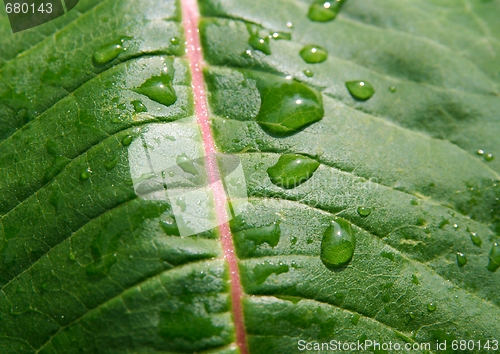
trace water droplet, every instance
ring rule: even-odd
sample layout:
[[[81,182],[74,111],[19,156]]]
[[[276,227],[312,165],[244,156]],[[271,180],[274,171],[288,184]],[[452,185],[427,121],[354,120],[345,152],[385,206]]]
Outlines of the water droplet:
[[[275,32],[269,37],[275,40],[291,40],[292,37],[290,33],[286,32]]]
[[[389,89],[389,91],[393,93],[397,91],[395,90],[397,90],[395,86],[390,86]]]
[[[418,200],[416,199],[412,199],[410,202],[411,205],[418,205]]]
[[[366,207],[362,206],[361,206],[357,208],[357,211],[360,216],[365,217],[369,216],[371,213],[371,208]]]
[[[426,220],[424,218],[420,217],[418,219],[417,217],[416,224],[418,226],[424,226],[426,224]]]
[[[183,212],[185,212],[186,208],[186,203],[184,199],[184,197],[179,197],[176,202],[176,205],[179,206],[180,210]]]
[[[367,100],[371,97],[372,97],[375,92],[373,86],[369,83],[365,81],[357,80],[353,81],[346,82],[346,86],[350,93],[355,99],[363,101]]]
[[[344,0],[331,0],[327,1],[317,1],[312,4],[309,9],[308,14],[308,18],[313,21],[320,22],[325,22],[333,20],[337,15],[341,8],[343,4]]]
[[[285,154],[280,156],[277,163],[273,166],[268,168],[267,171],[272,183],[282,188],[289,189],[296,187],[310,179],[320,164],[317,161],[305,156],[296,154]]]
[[[438,227],[442,229],[445,228],[443,227],[447,225],[451,222],[447,219],[445,219],[443,218],[439,224]]]
[[[72,261],[76,261],[76,255],[75,257],[74,253],[70,252],[68,255],[68,258]]]
[[[175,37],[172,37],[170,40],[170,42],[174,45],[178,45],[180,42],[179,38]]]
[[[269,246],[274,247],[279,243],[281,232],[279,222],[273,222],[273,223],[266,225],[254,228],[242,230],[235,233],[235,237],[239,237],[253,241],[256,245],[260,245],[266,242]]]
[[[148,110],[144,104],[139,100],[135,100],[131,102],[134,108],[135,113],[148,112]]]
[[[322,47],[317,45],[305,45],[300,52],[300,55],[305,62],[308,63],[319,63],[324,62],[327,58],[328,54],[326,50]]]
[[[79,177],[81,181],[85,181],[89,179],[91,177],[92,171],[91,172],[90,168],[84,168],[80,173]]]
[[[119,39],[119,40],[106,44],[102,46],[94,52],[93,57],[96,64],[102,65],[107,63],[111,61],[117,57],[125,50],[123,46],[124,39]]]
[[[419,285],[419,281],[416,275],[414,274],[413,273],[411,282],[416,285]]]
[[[185,154],[184,154],[177,156],[176,161],[177,165],[185,172],[193,175],[197,175],[198,171],[192,160],[188,158]]]
[[[467,259],[465,255],[466,254],[460,253],[462,252],[457,252],[456,256],[458,265],[461,267],[465,266],[467,263]]]
[[[139,87],[133,90],[138,93],[146,96],[152,100],[166,106],[169,106],[173,104],[177,101],[177,96],[172,84],[173,77],[174,71],[172,62],[168,64],[164,69],[162,73],[158,76],[154,76],[148,79]]]
[[[386,251],[383,251],[381,254],[381,256],[390,260],[394,262],[395,261],[395,257],[394,253]]]
[[[322,262],[329,268],[336,268],[348,264],[351,260],[353,256],[355,248],[355,237],[351,225],[347,222],[340,219],[332,221],[330,226],[326,229],[321,242],[321,252],[320,257]]]
[[[493,154],[489,153],[485,155],[484,158],[486,161],[492,161],[494,158]]]
[[[357,325],[359,321],[360,317],[360,315],[358,314],[355,314],[351,315],[351,316],[350,320],[353,325]]]
[[[249,44],[256,50],[258,50],[268,55],[272,54],[271,53],[271,49],[269,43],[269,37],[266,36],[262,37],[260,36],[256,33],[252,34],[251,33],[249,40]]]
[[[314,74],[311,70],[307,69],[302,72],[308,77],[313,77],[314,75]]]
[[[133,136],[129,135],[126,135],[122,138],[121,143],[124,146],[128,146],[132,143],[133,139]]]
[[[433,312],[436,311],[437,307],[435,303],[431,302],[427,305],[427,308],[429,312]]]
[[[171,235],[180,236],[180,232],[179,231],[178,226],[174,217],[170,215],[166,215],[160,222],[161,227],[167,235]]]
[[[289,21],[289,22],[286,23],[286,25],[288,28],[292,28],[293,27],[293,23]]]
[[[488,271],[495,272],[500,266],[500,244],[496,243],[494,243],[491,249],[489,256],[489,263],[487,267]]]
[[[478,247],[481,247],[482,243],[482,242],[481,238],[475,234],[477,233],[471,232],[470,237],[473,244]]]
[[[479,150],[478,149],[476,153],[481,156],[484,155],[484,150],[480,149]]]
[[[255,81],[260,94],[261,104],[256,120],[263,130],[270,134],[281,136],[291,135],[311,124],[322,119],[324,115],[323,103],[321,94],[314,89],[306,85],[291,78],[289,79],[275,75],[248,71],[243,72],[246,77]]]
[[[264,263],[256,265],[253,270],[254,278],[256,283],[261,284],[265,282],[268,277],[272,274],[278,275],[289,271],[289,266],[280,262],[277,265],[272,262],[266,261]]]
[[[113,169],[117,164],[119,160],[118,157],[114,157],[113,159],[109,160],[104,163],[104,167],[109,171]]]

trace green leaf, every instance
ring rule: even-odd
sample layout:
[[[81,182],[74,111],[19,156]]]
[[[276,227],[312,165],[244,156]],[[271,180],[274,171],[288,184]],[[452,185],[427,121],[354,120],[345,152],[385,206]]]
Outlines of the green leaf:
[[[203,126],[200,101],[192,89],[197,75],[183,24],[190,11],[180,14],[183,1],[81,0],[75,9],[53,21],[12,35],[6,15],[0,21],[0,353],[245,353],[300,353],[302,345],[369,340],[397,345],[431,343],[430,352],[438,352],[435,341],[447,341],[447,352],[481,352],[452,350],[452,340],[499,341],[500,293],[499,249],[500,219],[500,4],[496,1],[470,0],[348,0],[330,6],[318,1],[199,0],[204,79],[212,136]],[[204,160],[212,142],[217,149],[218,167]],[[231,254],[236,255],[242,297],[238,297],[238,279],[232,271]],[[226,199],[231,215],[228,232],[222,213]],[[240,300],[244,328],[239,327]],[[226,238],[230,230],[234,251]],[[370,346],[365,352],[384,352]],[[334,350],[323,346],[315,352]]]

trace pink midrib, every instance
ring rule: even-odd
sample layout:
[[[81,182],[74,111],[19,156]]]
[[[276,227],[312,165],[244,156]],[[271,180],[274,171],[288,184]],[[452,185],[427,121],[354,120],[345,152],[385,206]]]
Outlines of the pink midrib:
[[[215,201],[215,208],[224,256],[229,266],[231,297],[237,344],[241,354],[248,354],[241,301],[243,295],[238,269],[238,265],[231,233],[228,222],[227,207],[227,197],[224,190],[215,158],[217,152],[210,127],[207,100],[204,88],[203,72],[202,71],[203,63],[198,26],[199,18],[198,6],[196,0],[181,0],[187,48],[187,57],[190,64],[194,94],[194,98],[197,120],[201,130],[206,158],[209,179],[212,187]]]

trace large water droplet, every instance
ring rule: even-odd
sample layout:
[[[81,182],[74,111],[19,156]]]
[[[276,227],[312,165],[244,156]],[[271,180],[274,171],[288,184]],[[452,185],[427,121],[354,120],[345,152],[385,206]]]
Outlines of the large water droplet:
[[[494,155],[490,153],[489,153],[485,155],[484,158],[487,162],[488,160],[488,162],[493,160],[494,159]]]
[[[133,90],[138,93],[146,96],[152,100],[164,105],[169,106],[173,104],[177,101],[177,96],[172,84],[174,70],[171,64],[169,66],[165,67],[165,69],[159,76],[155,76],[150,78],[144,82],[141,86]]]
[[[462,252],[457,252],[456,256],[457,260],[457,264],[461,267],[465,266],[467,263],[467,259],[465,255],[466,254],[460,253]]]
[[[500,266],[500,244],[496,243],[494,243],[490,252],[489,257],[489,263],[487,267],[488,271],[495,272]]]
[[[264,263],[256,265],[253,270],[254,278],[257,284],[261,284],[265,282],[268,277],[272,274],[278,275],[289,271],[289,266],[280,262],[277,265],[272,262],[266,261]]]
[[[437,307],[435,303],[431,302],[427,305],[427,308],[429,312],[433,312],[436,311]]]
[[[305,62],[310,63],[320,63],[326,60],[328,55],[327,51],[323,47],[316,45],[305,45],[300,52],[300,55]]]
[[[324,115],[324,108],[321,94],[308,86],[293,79],[281,77],[269,74],[254,72],[245,72],[245,76],[256,81],[256,85],[260,94],[261,104],[260,109],[256,117],[256,121],[267,133],[279,136],[285,136],[293,134],[313,123],[322,119]]]
[[[368,98],[372,97],[375,92],[373,86],[369,83],[365,81],[357,80],[353,81],[346,82],[346,86],[350,93],[355,99],[364,101],[370,99]]]
[[[320,22],[326,22],[334,19],[340,10],[345,0],[332,0],[326,1],[320,0],[322,1],[317,1],[312,4],[309,9],[308,14],[308,18],[313,21]]]
[[[133,139],[133,136],[129,135],[126,135],[122,138],[121,143],[124,146],[128,146],[132,143]]]
[[[282,188],[289,189],[296,187],[310,179],[313,174],[320,165],[317,161],[305,156],[297,154],[285,154],[280,156],[277,163],[273,166],[268,168],[267,171],[272,183]]]
[[[343,220],[339,219],[331,222],[331,224],[324,233],[321,243],[321,252],[320,257],[322,262],[329,268],[335,268],[343,266],[349,263],[353,256],[355,248],[355,238],[354,233],[350,224]]]
[[[254,228],[242,230],[237,232],[237,236],[246,239],[253,241],[256,245],[260,245],[264,243],[264,242],[268,244],[272,247],[274,247],[279,243],[281,232],[279,222],[273,222],[273,223],[266,225]]]
[[[102,65],[107,63],[118,57],[118,55],[122,53],[125,49],[123,45],[125,38],[122,38],[118,40],[104,45],[95,51],[93,57],[96,64]]]

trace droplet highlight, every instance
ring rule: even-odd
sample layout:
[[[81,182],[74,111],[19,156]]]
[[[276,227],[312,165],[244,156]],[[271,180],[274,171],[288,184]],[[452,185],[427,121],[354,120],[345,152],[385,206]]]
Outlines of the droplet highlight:
[[[317,161],[305,156],[297,154],[285,154],[280,156],[277,163],[273,166],[268,168],[267,171],[269,177],[272,183],[282,188],[289,189],[294,188],[309,180],[320,165]]]
[[[323,62],[327,59],[328,55],[327,51],[323,47],[316,45],[305,45],[301,50],[299,54],[306,63],[319,63]]]
[[[347,265],[351,260],[354,254],[355,246],[355,237],[351,225],[346,221],[339,219],[332,221],[330,226],[326,229],[321,242],[321,247],[320,258],[324,265],[330,268],[336,268]]]
[[[363,101],[367,100],[372,97],[375,92],[375,90],[371,84],[365,81],[357,80],[353,81],[346,82],[346,86],[351,95],[355,98],[355,99]]]

